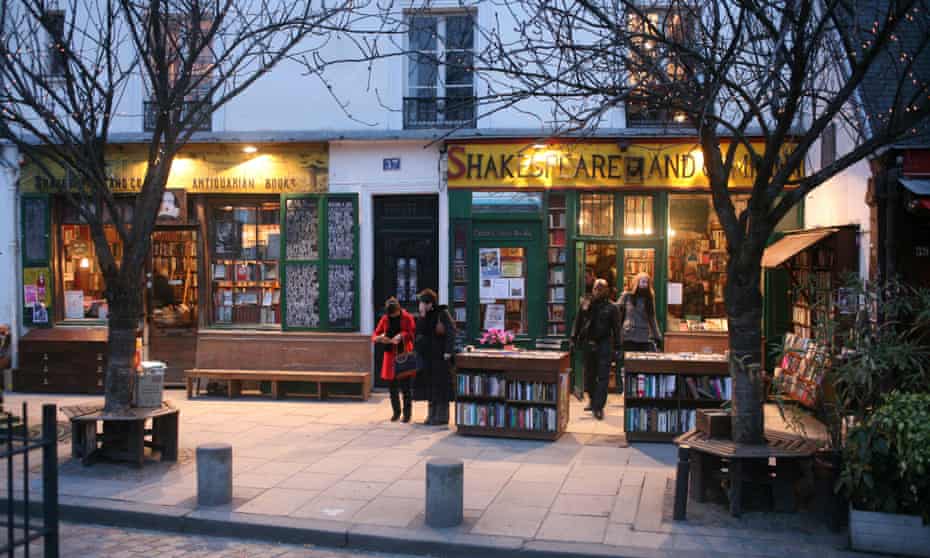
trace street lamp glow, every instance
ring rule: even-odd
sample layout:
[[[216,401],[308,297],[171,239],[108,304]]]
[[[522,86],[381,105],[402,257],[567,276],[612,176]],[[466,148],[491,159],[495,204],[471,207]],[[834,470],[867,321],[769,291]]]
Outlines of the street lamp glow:
[[[244,147],[243,148],[243,152],[247,154],[253,154],[257,152],[258,148],[252,145],[248,145]]]

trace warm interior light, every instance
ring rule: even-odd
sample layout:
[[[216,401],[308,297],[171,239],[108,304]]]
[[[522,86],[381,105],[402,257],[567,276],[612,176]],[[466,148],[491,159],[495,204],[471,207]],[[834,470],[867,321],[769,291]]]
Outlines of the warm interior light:
[[[676,113],[674,117],[674,121],[678,123],[681,123],[685,121],[685,115],[682,113]]]
[[[548,145],[544,144],[538,143],[533,146],[536,149],[546,149]]]
[[[695,149],[690,152],[690,154],[694,161],[696,170],[701,170],[704,166],[704,161],[703,152],[699,149]]]
[[[248,145],[243,147],[243,152],[247,154],[252,154],[257,152],[258,148],[254,146],[250,145]]]
[[[675,237],[676,231],[670,227],[668,230],[668,236],[671,238]]]
[[[80,268],[84,269],[88,269],[90,267],[90,263],[88,258],[87,257],[83,257],[80,261]]]

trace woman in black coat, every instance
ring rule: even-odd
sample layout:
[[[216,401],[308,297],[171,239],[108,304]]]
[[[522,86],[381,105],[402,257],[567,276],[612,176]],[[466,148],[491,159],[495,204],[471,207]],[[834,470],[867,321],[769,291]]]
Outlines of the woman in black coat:
[[[415,382],[415,399],[428,399],[428,416],[424,424],[431,425],[447,425],[449,421],[449,404],[452,399],[453,387],[450,371],[454,351],[455,325],[446,307],[437,305],[437,296],[434,291],[427,289],[418,294],[419,306],[419,316],[417,320],[415,348],[418,356],[419,368]]]

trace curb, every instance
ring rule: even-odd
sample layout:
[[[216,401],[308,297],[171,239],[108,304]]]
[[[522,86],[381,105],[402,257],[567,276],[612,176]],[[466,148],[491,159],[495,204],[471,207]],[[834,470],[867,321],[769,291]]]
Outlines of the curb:
[[[478,556],[485,558],[602,558],[706,558],[709,553],[683,550],[617,547],[598,544],[537,541],[515,537],[478,535],[460,532],[453,529],[438,529],[425,533],[403,528],[356,524],[334,521],[245,514],[223,509],[197,509],[100,499],[95,499],[94,505],[87,505],[87,497],[60,496],[59,501],[59,520],[75,523],[224,537],[298,545],[306,545],[362,551],[462,558]],[[42,501],[30,501],[31,516],[42,517]],[[22,500],[13,500],[17,513],[23,513],[24,508]],[[6,507],[7,501],[4,497],[0,502],[0,510]],[[715,557],[735,556],[713,552]]]

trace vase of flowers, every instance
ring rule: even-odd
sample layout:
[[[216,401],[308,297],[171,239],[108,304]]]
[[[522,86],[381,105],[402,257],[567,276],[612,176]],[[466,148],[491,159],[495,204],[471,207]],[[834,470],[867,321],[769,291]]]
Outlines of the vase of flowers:
[[[480,340],[481,345],[485,345],[491,347],[502,348],[506,350],[513,350],[514,335],[511,331],[493,328],[486,331],[482,336]]]

